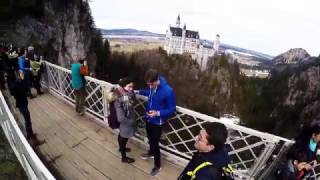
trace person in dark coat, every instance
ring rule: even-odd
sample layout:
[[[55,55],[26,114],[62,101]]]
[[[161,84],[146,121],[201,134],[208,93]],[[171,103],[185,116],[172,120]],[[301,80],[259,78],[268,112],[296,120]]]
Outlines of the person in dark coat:
[[[194,146],[199,151],[194,154],[192,158],[186,167],[182,172],[178,178],[178,180],[219,180],[223,178],[223,168],[228,167],[229,157],[224,144],[226,141],[228,134],[226,128],[223,124],[217,122],[213,122],[206,125],[200,132],[197,138]]]
[[[17,79],[14,86],[13,91],[13,95],[16,101],[16,106],[19,110],[23,116],[25,120],[25,126],[27,135],[27,139],[30,139],[35,138],[34,133],[32,128],[32,124],[30,116],[30,113],[28,109],[28,98],[27,100],[28,95],[27,93],[28,91],[26,82],[24,80],[24,72],[20,70],[18,71],[16,71]]]
[[[295,139],[296,141],[290,149],[287,154],[287,159],[284,167],[277,171],[277,179],[280,180],[292,179],[297,180],[308,178],[311,174],[312,169],[316,167],[317,161],[316,154],[319,148],[320,136],[320,125],[315,125],[304,129],[300,135]]]
[[[136,100],[135,93],[134,95],[133,88],[133,81],[129,78],[128,77],[120,79],[119,83],[120,87],[117,90],[118,97],[114,104],[116,112],[118,122],[120,123],[118,139],[119,149],[120,153],[121,151],[122,158],[122,162],[129,163],[133,163],[134,159],[126,156],[126,151],[130,151],[130,149],[125,147],[129,138],[133,136],[136,130],[136,124],[134,108],[134,104]]]
[[[17,50],[11,50],[11,52],[8,52],[8,57],[5,61],[6,66],[7,82],[8,87],[11,95],[13,95],[13,90],[16,80],[16,71],[19,70],[18,61],[18,55],[16,51]]]

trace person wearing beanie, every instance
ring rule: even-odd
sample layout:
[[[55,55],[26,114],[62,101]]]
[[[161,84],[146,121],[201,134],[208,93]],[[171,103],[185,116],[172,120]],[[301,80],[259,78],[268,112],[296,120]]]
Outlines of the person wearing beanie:
[[[126,152],[130,152],[130,149],[125,147],[127,143],[129,138],[133,136],[136,130],[136,122],[135,117],[134,106],[136,99],[135,95],[133,91],[133,85],[134,87],[133,80],[128,77],[126,77],[119,80],[119,86],[116,91],[118,96],[118,97],[114,104],[116,112],[117,118],[120,124],[119,129],[118,141],[119,147],[119,151],[121,152],[122,160],[123,163],[133,163],[135,160],[132,158],[126,156]]]

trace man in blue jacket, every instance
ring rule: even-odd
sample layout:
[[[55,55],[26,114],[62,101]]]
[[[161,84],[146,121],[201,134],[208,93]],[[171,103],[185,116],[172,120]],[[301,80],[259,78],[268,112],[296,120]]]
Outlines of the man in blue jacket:
[[[153,176],[157,174],[161,169],[160,152],[159,143],[162,131],[163,126],[171,115],[173,115],[176,110],[176,102],[175,95],[173,90],[167,83],[164,77],[159,75],[158,70],[151,69],[146,72],[144,79],[147,84],[149,88],[139,91],[139,95],[143,95],[148,97],[148,101],[146,107],[146,127],[147,135],[149,142],[149,148],[150,146],[149,152],[141,156],[142,159],[149,159],[154,158],[154,167],[150,173]]]
[[[24,74],[24,81],[26,85],[27,89],[27,93],[30,98],[34,98],[34,97],[31,92],[31,72],[30,63],[29,59],[26,58],[26,53],[25,49],[21,48],[20,50],[19,48],[19,56],[18,60],[19,70],[21,70]]]
[[[192,158],[186,167],[178,178],[178,180],[213,180],[230,179],[234,179],[230,176],[232,173],[232,166],[228,165],[229,157],[224,144],[226,141],[228,133],[225,126],[222,124],[217,122],[213,122],[206,125],[200,132],[197,138],[194,146],[199,151],[194,154]]]

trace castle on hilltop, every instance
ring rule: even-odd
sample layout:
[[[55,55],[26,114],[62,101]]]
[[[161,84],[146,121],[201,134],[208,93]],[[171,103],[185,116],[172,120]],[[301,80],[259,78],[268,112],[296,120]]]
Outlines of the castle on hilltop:
[[[180,15],[178,15],[176,22],[176,26],[173,26],[169,25],[169,28],[166,32],[166,36],[164,46],[164,51],[165,49],[168,54],[182,54],[186,53],[191,55],[193,59],[195,59],[199,64],[201,69],[203,70],[206,68],[207,64],[208,58],[218,52],[220,44],[220,36],[217,34],[213,45],[205,41],[200,40],[200,36],[198,31],[194,31],[186,29],[186,25],[185,23],[182,29],[180,26]]]

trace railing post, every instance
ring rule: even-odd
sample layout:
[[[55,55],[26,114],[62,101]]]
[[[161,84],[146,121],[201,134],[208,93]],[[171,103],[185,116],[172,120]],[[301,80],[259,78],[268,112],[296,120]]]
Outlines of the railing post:
[[[260,175],[259,179],[263,180],[261,179],[266,179],[274,169],[280,162],[283,158],[283,157],[288,150],[291,146],[294,143],[290,142],[285,142],[282,146],[278,154],[271,164],[268,168],[269,169],[265,169],[265,170],[261,176]]]
[[[102,90],[102,94],[103,108],[103,119],[106,125],[108,124],[108,116],[110,112],[109,111],[109,104],[106,99],[106,95],[107,91],[108,88],[105,86],[101,86]]]
[[[261,152],[260,156],[256,161],[253,167],[250,169],[249,174],[251,177],[256,178],[256,177],[261,170],[264,165],[266,165],[266,162],[272,154],[276,146],[277,145],[273,142],[269,142],[265,149]]]
[[[61,74],[62,74],[62,71],[58,70],[58,75],[59,83],[58,81],[59,85],[59,91],[62,97],[63,95],[64,97],[64,93],[63,90],[64,92],[63,83],[63,78]]]
[[[47,82],[48,80],[47,84],[49,92],[50,92],[52,85],[52,79],[51,79],[49,66],[46,62],[45,68],[46,66],[46,70]]]

